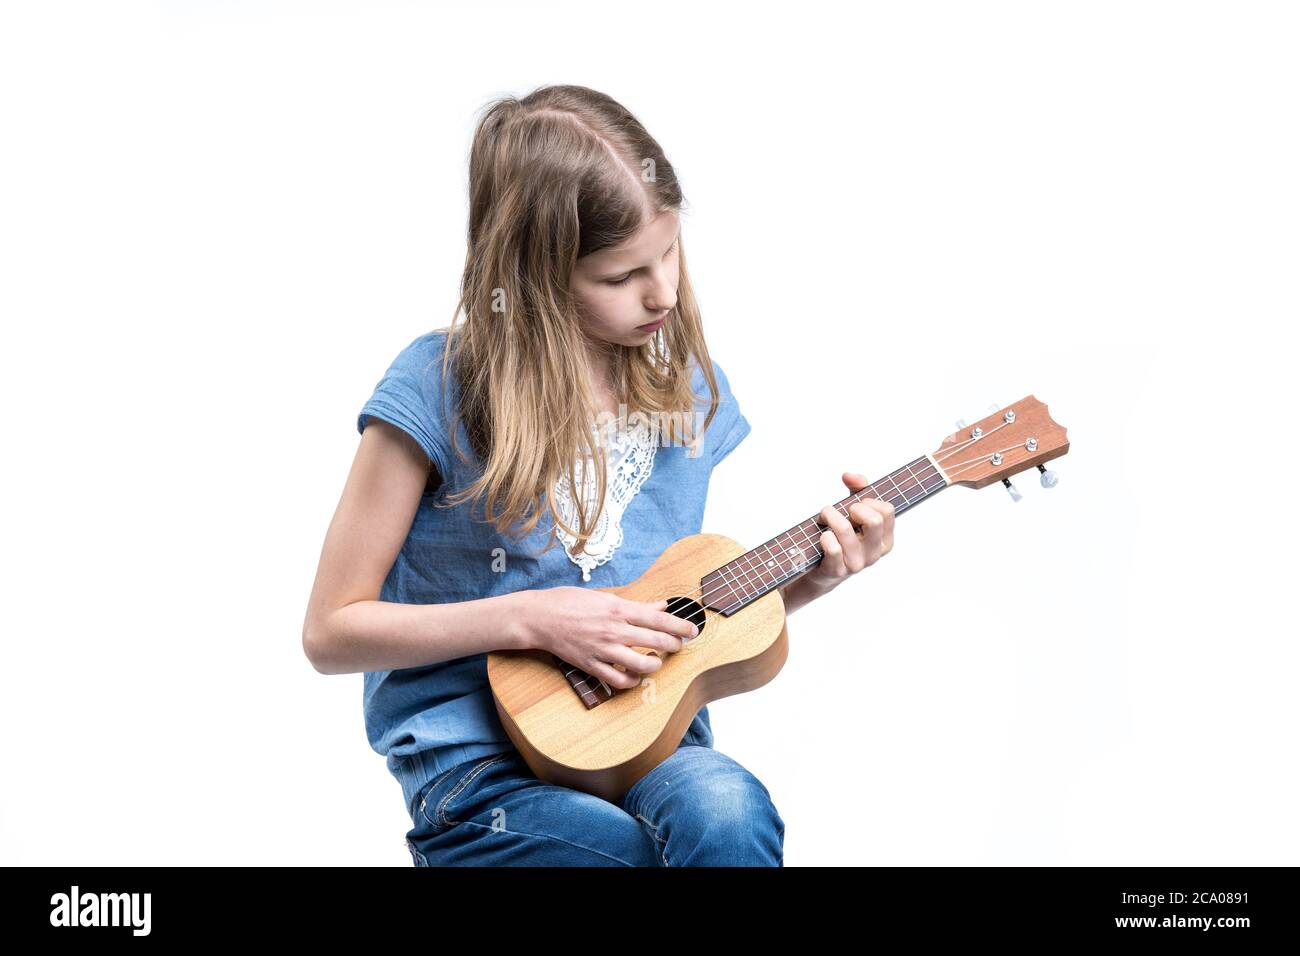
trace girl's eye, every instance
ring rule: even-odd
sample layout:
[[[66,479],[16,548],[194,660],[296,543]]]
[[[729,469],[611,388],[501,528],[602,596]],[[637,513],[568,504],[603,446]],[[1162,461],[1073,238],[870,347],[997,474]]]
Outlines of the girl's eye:
[[[634,274],[630,272],[621,278],[617,279],[610,279],[604,280],[607,284],[616,285],[621,285],[626,284]],[[675,240],[673,244],[664,255],[665,260],[677,249],[678,242]]]

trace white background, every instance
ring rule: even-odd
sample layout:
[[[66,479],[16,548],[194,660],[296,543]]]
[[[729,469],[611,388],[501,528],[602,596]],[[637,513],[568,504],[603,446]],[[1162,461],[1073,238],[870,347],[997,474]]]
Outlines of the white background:
[[[1300,215],[1295,7],[1273,3],[539,4],[313,3],[6,4],[0,14],[0,254],[4,319],[3,646],[0,861],[27,864],[410,864],[400,789],[364,736],[360,675],[321,676],[302,655],[300,628],[323,537],[356,448],[355,416],[389,362],[415,335],[449,322],[464,252],[467,148],[477,111],[493,97],[559,81],[590,85],[624,102],[662,143],[685,184],[687,246],[711,344],[754,430],[715,475],[704,527],[755,545],[845,495],[841,471],[880,475],[936,446],[956,425],[1033,393],[1070,432],[1054,490],[1023,474],[1019,504],[1000,486],[952,489],[899,519],[894,553],[790,619],[791,658],[770,685],[711,705],[717,746],[766,782],[787,824],[785,864],[1297,864],[1296,724],[1294,336]]]

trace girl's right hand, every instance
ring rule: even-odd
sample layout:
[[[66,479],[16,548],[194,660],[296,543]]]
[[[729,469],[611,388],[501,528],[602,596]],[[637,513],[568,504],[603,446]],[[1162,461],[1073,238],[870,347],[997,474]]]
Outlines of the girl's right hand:
[[[663,664],[658,654],[635,651],[633,646],[666,652],[676,652],[682,648],[682,638],[694,637],[699,631],[693,624],[666,611],[668,601],[642,602],[619,597],[611,593],[574,586],[563,586],[518,592],[524,600],[523,619],[526,646],[546,650],[615,688],[626,689],[639,685],[643,675],[654,672]]]

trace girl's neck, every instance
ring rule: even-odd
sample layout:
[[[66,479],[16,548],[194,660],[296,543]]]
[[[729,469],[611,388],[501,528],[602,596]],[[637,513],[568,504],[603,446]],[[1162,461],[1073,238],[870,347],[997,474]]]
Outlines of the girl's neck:
[[[594,349],[588,351],[589,384],[597,410],[606,410],[617,416],[618,408],[618,397],[612,384],[609,356],[607,352]]]
[[[618,397],[606,380],[599,380],[593,375],[592,384],[593,399],[598,411],[602,410],[607,411],[616,416],[618,412]]]

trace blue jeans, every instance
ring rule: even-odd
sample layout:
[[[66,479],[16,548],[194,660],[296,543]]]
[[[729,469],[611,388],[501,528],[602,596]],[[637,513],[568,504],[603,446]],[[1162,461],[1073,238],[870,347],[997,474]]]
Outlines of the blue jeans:
[[[784,825],[765,786],[739,763],[710,747],[691,743],[688,736],[676,751],[632,786],[618,805],[588,793],[538,780],[516,749],[459,763],[425,785],[415,801],[407,844],[416,866],[782,866]]]

